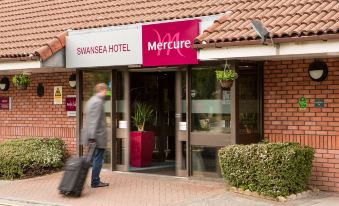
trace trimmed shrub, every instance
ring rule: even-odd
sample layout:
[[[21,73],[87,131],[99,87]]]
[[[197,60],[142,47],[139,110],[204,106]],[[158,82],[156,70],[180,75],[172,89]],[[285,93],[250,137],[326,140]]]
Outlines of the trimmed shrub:
[[[232,186],[259,192],[261,194],[275,197],[282,196],[286,196],[304,191],[311,175],[312,161],[314,157],[314,149],[307,146],[302,147],[297,143],[258,143],[260,144],[242,145],[231,145],[221,149],[219,152],[219,161],[224,179]]]
[[[11,140],[0,144],[0,177],[7,179],[21,178],[25,176],[32,176],[46,173],[62,167],[65,155],[64,144],[62,140],[55,138],[50,138],[48,139],[31,139]]]

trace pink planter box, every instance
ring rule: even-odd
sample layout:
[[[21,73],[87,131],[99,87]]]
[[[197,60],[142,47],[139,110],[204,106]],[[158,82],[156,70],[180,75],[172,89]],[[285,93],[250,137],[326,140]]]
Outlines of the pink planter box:
[[[130,132],[130,163],[132,167],[143,167],[150,166],[152,160],[152,156],[154,145],[154,132],[145,131],[143,132],[133,131],[135,132]]]

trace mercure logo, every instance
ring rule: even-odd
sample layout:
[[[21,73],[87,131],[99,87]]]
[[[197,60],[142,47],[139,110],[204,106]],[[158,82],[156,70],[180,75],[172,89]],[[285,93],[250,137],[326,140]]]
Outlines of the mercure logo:
[[[189,40],[180,40],[180,33],[178,32],[173,35],[173,37],[170,33],[166,33],[161,39],[161,36],[159,32],[155,29],[153,29],[157,37],[157,41],[148,42],[147,47],[149,52],[150,51],[157,51],[157,56],[160,56],[162,51],[164,51],[167,56],[170,55],[171,50],[175,50],[180,56],[184,57],[186,56],[182,54],[181,49],[186,48],[191,48],[191,41]]]
[[[142,36],[143,66],[166,66],[173,65],[194,64],[198,64],[197,55],[197,50],[193,49],[192,45],[195,37],[199,35],[199,20],[186,20],[188,21],[169,22],[156,24],[142,25]]]

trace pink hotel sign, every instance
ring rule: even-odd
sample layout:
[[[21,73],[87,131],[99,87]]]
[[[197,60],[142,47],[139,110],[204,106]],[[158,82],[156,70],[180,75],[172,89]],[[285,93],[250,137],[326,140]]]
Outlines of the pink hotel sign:
[[[165,23],[146,25],[142,25],[142,48],[143,66],[164,66],[171,65],[194,64],[198,64],[197,55],[197,50],[192,48],[193,42],[195,37],[199,36],[199,24],[200,20],[188,20],[186,21],[182,21]]]
[[[142,65],[146,67],[159,66],[164,66],[188,64],[198,64],[197,55],[197,50],[192,48],[194,39],[199,35],[199,24],[200,20],[188,20],[186,21],[168,22],[164,23],[143,25],[141,26],[137,25],[128,27],[123,27],[116,29],[113,27],[108,31],[94,30],[86,33],[76,32],[70,32],[66,39],[66,68],[79,68],[124,65]]]

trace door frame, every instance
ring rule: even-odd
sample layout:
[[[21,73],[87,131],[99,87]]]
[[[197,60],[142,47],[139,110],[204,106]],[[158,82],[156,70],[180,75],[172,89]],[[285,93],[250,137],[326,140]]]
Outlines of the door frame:
[[[112,114],[112,129],[113,127],[112,136],[112,160],[111,165],[112,163],[112,170],[121,171],[125,171],[123,172],[129,171],[129,159],[130,153],[129,155],[130,147],[129,139],[130,129],[130,96],[129,92],[130,88],[130,77],[129,72],[127,68],[125,68],[118,70],[114,70],[112,73],[112,98]],[[121,72],[123,76],[122,78],[123,80],[123,95],[122,93],[124,104],[125,104],[123,112],[123,121],[126,121],[127,126],[123,128],[119,128],[119,120],[117,117],[118,112],[117,110],[118,106],[117,102],[119,99],[117,95],[118,91],[118,84],[121,84],[121,82],[118,82],[118,72]],[[122,160],[122,164],[118,164],[117,158],[118,158],[117,151],[118,153],[118,142],[121,138],[121,144]],[[122,147],[125,146],[125,149]]]
[[[189,130],[188,134],[189,138],[189,151],[188,149],[189,157],[189,164],[188,176],[193,176],[193,146],[202,146],[220,148],[227,145],[235,144],[236,140],[236,123],[237,119],[236,114],[236,107],[238,99],[236,95],[236,89],[234,85],[230,90],[231,102],[231,106],[230,110],[231,118],[230,124],[231,134],[218,134],[214,133],[208,138],[206,138],[206,134],[201,134],[197,132],[191,132],[192,116],[192,99],[188,92],[186,92],[188,101],[187,105],[188,125]],[[192,74],[193,66],[188,68],[187,77],[187,85],[188,91],[191,91]],[[221,175],[218,162],[216,159],[216,175],[219,176]],[[204,65],[197,65],[200,66],[211,66],[215,64],[206,64]],[[201,173],[207,173],[206,171]]]

